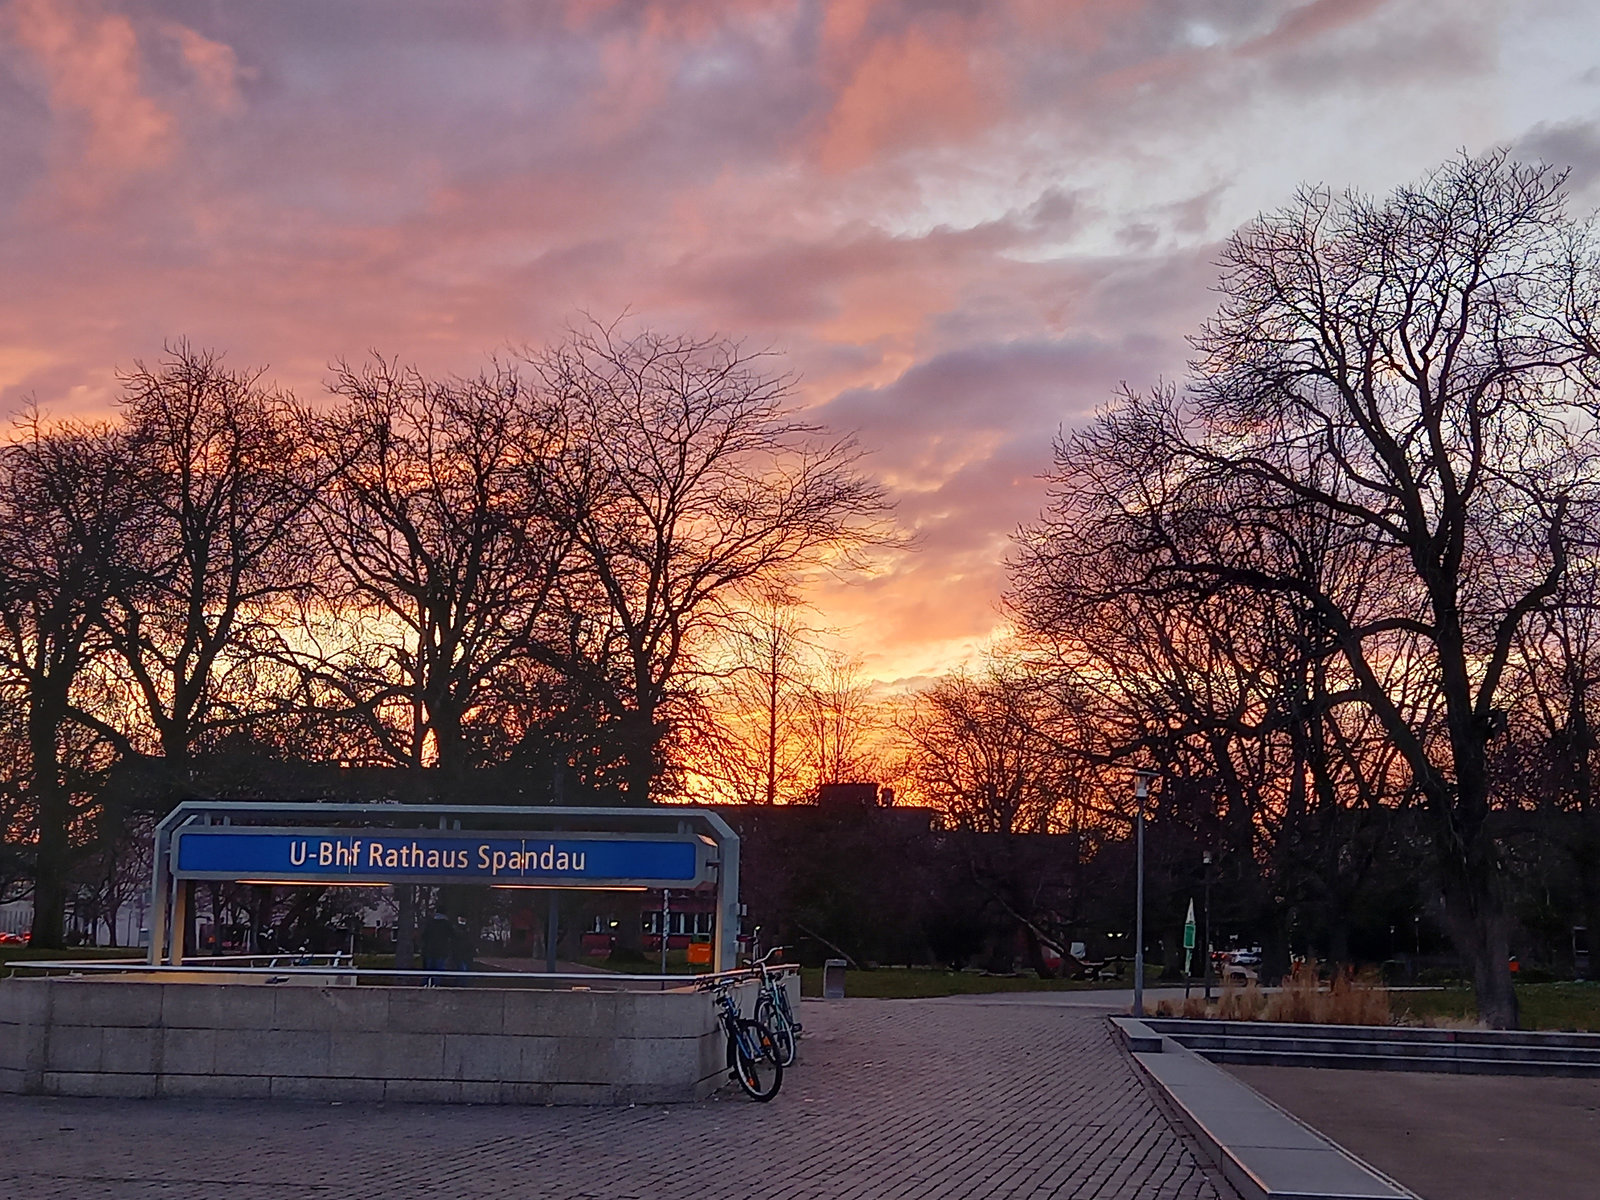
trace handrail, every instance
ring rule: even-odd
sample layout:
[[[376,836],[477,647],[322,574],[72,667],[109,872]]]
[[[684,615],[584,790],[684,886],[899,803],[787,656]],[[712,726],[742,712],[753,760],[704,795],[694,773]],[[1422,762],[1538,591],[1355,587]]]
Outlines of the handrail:
[[[652,983],[663,987],[699,985],[708,981],[736,982],[758,978],[758,968],[740,968],[732,971],[677,975],[568,972],[455,971],[432,969],[363,968],[352,965],[339,965],[237,966],[219,965],[219,958],[209,956],[194,963],[152,965],[142,959],[108,960],[13,960],[6,964],[14,970],[25,970],[45,974],[191,974],[213,970],[219,973],[272,976],[297,975],[440,979],[445,980],[482,980],[506,982],[523,980],[574,981],[591,986],[612,983]],[[784,964],[769,968],[770,972],[799,971],[797,964]],[[236,958],[294,957],[293,955],[232,956]]]
[[[261,963],[267,966],[290,960],[287,965],[297,965],[306,966],[324,964],[331,966],[351,965],[351,954],[347,951],[314,954],[300,951],[279,951],[248,954],[219,955],[199,954],[186,958],[184,963],[196,965],[224,965],[240,963]],[[89,960],[115,963],[133,960]],[[148,964],[148,958],[141,958],[135,961]],[[33,960],[42,963],[50,960]]]

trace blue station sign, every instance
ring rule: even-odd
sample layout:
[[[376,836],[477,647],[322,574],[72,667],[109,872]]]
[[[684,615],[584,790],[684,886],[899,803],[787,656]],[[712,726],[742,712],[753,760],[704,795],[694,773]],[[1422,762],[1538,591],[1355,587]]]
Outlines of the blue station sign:
[[[171,853],[172,873],[178,878],[339,885],[407,882],[434,885],[452,883],[545,887],[692,887],[711,879],[711,841],[696,835],[601,834],[561,836],[484,831],[398,831],[380,828],[334,830],[230,825],[187,827],[175,831]]]

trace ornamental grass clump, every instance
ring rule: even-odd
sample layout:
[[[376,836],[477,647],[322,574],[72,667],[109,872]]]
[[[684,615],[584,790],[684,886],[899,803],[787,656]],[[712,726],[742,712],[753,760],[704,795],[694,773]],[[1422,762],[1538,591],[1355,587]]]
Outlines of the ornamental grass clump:
[[[1225,982],[1218,1001],[1216,1015],[1218,1019],[1233,1021],[1252,1021],[1260,1019],[1268,1001],[1253,978],[1242,987],[1238,986],[1231,976]]]
[[[1328,988],[1322,987],[1315,961],[1296,963],[1277,994],[1270,996],[1263,1015],[1264,1020],[1289,1023],[1349,1025],[1387,1025],[1393,1023],[1389,995],[1374,972],[1368,970],[1356,973],[1347,967],[1335,972]]]
[[[1323,1023],[1319,1020],[1324,1010],[1317,970],[1314,962],[1307,961],[1294,964],[1289,975],[1283,979],[1279,990],[1267,1000],[1263,1013],[1263,1019],[1274,1022],[1297,1023]]]
[[[1315,961],[1297,963],[1279,989],[1271,994],[1264,993],[1253,979],[1241,985],[1233,978],[1226,979],[1215,1007],[1209,1009],[1203,997],[1191,997],[1184,1000],[1161,1000],[1155,1014],[1164,1017],[1207,1018],[1229,1021],[1261,1021],[1298,1024],[1387,1025],[1393,1023],[1389,993],[1371,970],[1357,973],[1347,968],[1335,973],[1329,986],[1323,987]]]

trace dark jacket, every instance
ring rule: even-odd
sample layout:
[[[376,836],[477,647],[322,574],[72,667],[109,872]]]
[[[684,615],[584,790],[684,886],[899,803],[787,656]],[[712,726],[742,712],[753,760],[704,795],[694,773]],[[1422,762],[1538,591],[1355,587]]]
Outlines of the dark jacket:
[[[444,914],[435,913],[425,925],[421,939],[421,951],[425,962],[448,961],[452,957],[453,926]]]

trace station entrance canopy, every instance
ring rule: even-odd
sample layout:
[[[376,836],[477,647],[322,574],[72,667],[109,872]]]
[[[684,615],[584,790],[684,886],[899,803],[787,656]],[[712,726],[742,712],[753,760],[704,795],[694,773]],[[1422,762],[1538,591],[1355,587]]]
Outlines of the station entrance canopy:
[[[182,962],[189,881],[204,880],[285,886],[461,885],[513,888],[688,889],[714,883],[718,892],[714,970],[734,966],[738,919],[738,837],[720,816],[708,810],[673,806],[646,808],[530,807],[184,801],[157,826],[153,878],[151,963]]]

